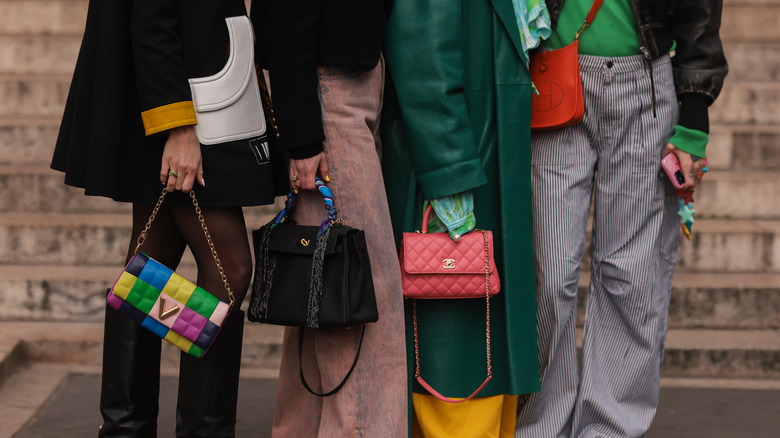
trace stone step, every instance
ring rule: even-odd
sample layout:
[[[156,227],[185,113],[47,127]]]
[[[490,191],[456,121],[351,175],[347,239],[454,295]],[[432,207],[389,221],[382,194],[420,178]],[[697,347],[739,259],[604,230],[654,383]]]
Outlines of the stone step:
[[[684,378],[688,377],[730,379],[780,379],[780,332],[768,330],[747,331],[705,330],[670,330],[667,337],[663,376],[667,378]],[[90,323],[46,323],[0,322],[0,328],[11,348],[7,348],[31,362],[56,363],[80,363],[94,366],[101,362],[102,323],[98,322]],[[241,366],[249,368],[279,369],[283,327],[252,323],[246,323]],[[164,366],[176,363],[179,354],[176,348],[164,343],[163,360]]]
[[[768,273],[780,273],[780,237],[780,220],[746,220],[698,219],[693,226],[693,235],[690,241],[681,235],[676,262],[676,272]],[[586,245],[581,266],[582,271],[588,271],[591,265],[590,250],[590,233],[588,233]]]
[[[84,266],[123,266],[131,231],[131,214],[22,214],[2,213],[0,217],[0,264],[27,265]],[[270,220],[274,212],[273,207],[254,207],[245,209],[245,214],[248,233]]]
[[[733,124],[746,125],[776,125],[780,120],[780,105],[780,83],[746,83],[730,82],[728,80],[720,95],[710,109],[710,122],[716,125],[722,124],[727,125]]]
[[[764,171],[777,173],[780,169],[780,127],[747,125],[717,125],[712,127],[710,134],[710,141],[707,147],[707,154],[710,169],[715,171],[758,172]]]
[[[64,173],[50,169],[48,165],[32,164],[4,165],[0,163],[0,190],[4,195],[0,200],[0,213],[42,213],[69,214],[76,213],[80,214],[93,213],[131,213],[131,206],[127,203],[115,202],[108,198],[97,196],[85,196],[83,189],[64,185]],[[283,201],[275,205],[265,206],[245,207],[244,212],[248,223],[255,225],[257,221],[280,210],[283,206]]]
[[[0,34],[7,35],[61,35],[82,36],[86,20],[88,0],[0,0]]]
[[[81,42],[81,35],[6,35],[0,34],[0,75],[13,74],[73,74]]]
[[[695,273],[677,272],[674,277],[672,290],[668,324],[671,329],[710,329],[747,330],[780,329],[780,274],[729,274],[716,272],[704,273]],[[590,277],[590,272],[584,272],[580,280],[580,290],[578,304],[578,324],[584,324],[587,294]]]
[[[776,172],[722,172],[715,171],[707,174],[702,183],[695,191],[694,202],[696,213],[696,218],[704,219],[711,218],[734,219],[780,219],[780,201],[780,175]]]
[[[674,279],[670,309],[669,326],[673,328],[690,329],[737,329],[741,330],[780,329],[780,274],[748,274],[692,273],[678,272]],[[0,320],[60,321],[99,321],[102,316],[106,288],[110,288],[121,271],[121,266],[69,266],[47,265],[38,266],[24,265],[0,265]],[[583,324],[589,276],[586,272],[580,281],[579,324]],[[177,272],[186,278],[195,279],[198,274],[191,256],[188,252]]]
[[[0,345],[0,367],[13,368],[25,363],[72,364],[79,364],[99,369],[102,359],[103,321],[103,309],[101,309],[100,320],[93,322],[0,322],[0,329],[5,336]],[[267,371],[265,377],[275,377],[278,373],[278,369],[281,357],[281,346],[284,327],[257,323],[252,323],[247,321],[245,325],[242,353],[242,374],[259,375],[258,371]],[[162,342],[162,366],[165,371],[178,367],[180,350],[166,342]]]
[[[44,264],[70,266],[113,266],[122,264],[128,243],[127,238],[130,233],[130,216],[125,214],[23,214],[0,213],[0,264],[33,265]],[[692,241],[682,240],[677,260],[677,268],[679,272],[780,273],[780,240],[776,236],[780,230],[780,220],[735,220],[701,219],[694,224],[694,235]],[[263,224],[262,215],[258,210],[258,220],[249,219],[247,225],[249,231]],[[586,253],[582,267],[587,270],[590,262]]]
[[[0,4],[0,28],[6,34],[38,34],[81,35],[85,22],[88,2],[84,0],[2,0]],[[747,40],[776,41],[780,40],[780,31],[776,25],[777,19],[780,15],[780,9],[774,0],[726,0],[724,8],[721,36],[725,40]]]
[[[0,166],[7,164],[19,165],[24,164],[39,164],[47,167],[51,160],[60,124],[60,117],[36,118],[29,117],[25,118],[21,117],[9,118],[0,118]]]
[[[743,331],[717,330],[670,330],[667,335],[662,376],[667,377],[725,378],[730,379],[780,379],[780,333],[776,330],[747,330]]]
[[[718,171],[780,171],[780,127],[764,125],[760,126],[750,125],[712,125],[710,135],[710,142],[707,149],[710,169]],[[5,164],[39,164],[48,168],[56,140],[60,121],[59,117],[50,116],[45,118],[23,117],[0,117],[0,169]]]
[[[780,78],[780,41],[772,42],[761,41],[755,42],[731,42],[724,42],[724,51],[729,64],[729,72],[727,78],[727,84],[748,82],[767,83],[777,82]],[[780,21],[780,15],[775,17],[775,22]]]
[[[31,117],[58,118],[62,116],[70,85],[71,75],[2,75],[0,79],[0,94],[3,98],[0,102],[0,117]]]
[[[72,74],[81,43],[81,35],[0,35],[0,74]],[[724,47],[730,68],[728,82],[755,82],[768,83],[780,80],[780,43],[760,41],[737,42],[725,41]]]
[[[776,24],[780,18],[780,5],[774,0],[726,0],[724,4],[720,35],[724,42],[749,41],[780,42],[780,30]]]
[[[27,76],[5,75],[0,78],[0,93],[5,97],[0,103],[0,117],[17,116],[29,116],[58,117],[62,114],[70,83],[71,75],[45,75]],[[773,125],[780,121],[780,112],[777,105],[780,100],[780,83],[747,83],[729,82],[724,88],[721,95],[711,108],[710,115],[712,124],[746,124]]]
[[[726,220],[704,219],[696,222],[693,227],[694,234],[691,241],[681,239],[676,266],[678,272],[771,273],[780,273],[780,220]]]
[[[0,198],[0,212],[9,213],[102,213],[125,213],[129,215],[131,208],[131,204],[115,202],[108,198],[96,196],[85,196],[83,189],[64,185],[64,174],[42,165],[19,164],[21,165],[0,165],[0,188],[7,195]]]

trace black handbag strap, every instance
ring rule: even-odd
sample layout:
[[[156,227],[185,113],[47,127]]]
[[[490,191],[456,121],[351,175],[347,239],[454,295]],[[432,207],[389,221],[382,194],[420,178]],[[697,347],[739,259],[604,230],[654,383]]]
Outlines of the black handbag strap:
[[[303,370],[302,361],[302,354],[304,338],[304,332],[305,328],[301,327],[299,330],[299,346],[298,351],[300,378],[303,385],[307,391],[314,395],[322,397],[327,397],[335,394],[343,387],[355,368],[359,357],[366,328],[365,324],[363,324],[360,336],[360,340],[355,357],[349,370],[346,375],[338,385],[331,391],[324,393],[319,393],[312,390],[306,381]]]

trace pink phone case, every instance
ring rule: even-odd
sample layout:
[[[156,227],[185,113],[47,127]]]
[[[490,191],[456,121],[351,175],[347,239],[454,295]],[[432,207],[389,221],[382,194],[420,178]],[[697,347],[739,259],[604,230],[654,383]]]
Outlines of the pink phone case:
[[[675,153],[670,153],[662,159],[661,164],[669,178],[675,188],[680,189],[684,187],[685,180],[679,164],[679,161]]]

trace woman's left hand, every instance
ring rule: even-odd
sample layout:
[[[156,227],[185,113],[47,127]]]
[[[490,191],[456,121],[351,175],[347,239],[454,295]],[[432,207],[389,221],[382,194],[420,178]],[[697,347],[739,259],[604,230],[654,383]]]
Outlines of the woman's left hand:
[[[199,141],[197,137],[193,126],[182,126],[170,130],[164,147],[160,172],[160,180],[169,192],[177,190],[189,193],[196,181],[204,187],[202,160]]]
[[[289,170],[290,184],[293,190],[297,193],[298,190],[316,190],[315,179],[318,173],[326,182],[330,181],[328,173],[328,166],[326,161],[324,151],[318,154],[309,158],[299,159],[289,159]]]
[[[683,190],[691,190],[695,188],[698,181],[698,176],[705,166],[705,160],[697,158],[695,162],[692,155],[675,147],[672,143],[668,143],[662,154],[662,158],[671,153],[676,154],[685,180]]]

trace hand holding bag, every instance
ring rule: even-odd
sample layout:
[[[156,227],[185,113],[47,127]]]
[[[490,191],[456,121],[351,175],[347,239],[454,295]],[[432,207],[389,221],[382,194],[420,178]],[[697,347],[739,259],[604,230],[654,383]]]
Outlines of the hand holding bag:
[[[535,131],[554,130],[574,125],[580,122],[584,116],[584,102],[580,67],[578,57],[579,37],[591,24],[604,0],[595,0],[588,14],[582,27],[578,30],[572,43],[560,49],[554,50],[543,50],[531,55],[529,68],[533,83],[537,88],[539,94],[532,94],[531,128]]]
[[[402,286],[404,297],[413,299],[413,318],[415,353],[415,378],[430,394],[443,401],[457,403],[472,399],[492,380],[492,372],[490,350],[490,297],[498,293],[500,289],[500,283],[493,255],[493,237],[491,231],[477,230],[463,235],[459,241],[453,241],[447,233],[427,233],[428,221],[433,207],[429,204],[423,216],[422,230],[414,233],[403,233],[401,250],[399,259],[402,271]],[[486,303],[486,360],[487,376],[480,386],[469,396],[459,401],[444,396],[437,391],[421,377],[418,338],[417,299],[483,298]]]
[[[322,195],[328,217],[319,227],[295,225],[289,216],[297,201],[294,192],[289,193],[284,209],[271,221],[253,233],[256,264],[252,295],[248,311],[248,320],[256,322],[301,327],[299,338],[299,359],[302,349],[304,328],[345,327],[363,325],[360,337],[361,346],[366,323],[378,321],[378,314],[372,276],[364,232],[344,225],[337,215],[331,191],[318,177],[315,184]],[[323,394],[312,391],[306,382],[301,368],[301,381],[308,391],[318,396],[328,396],[336,393],[348,379],[357,362],[360,351],[359,346],[352,367],[339,385],[333,390]]]
[[[193,204],[229,298],[229,303],[223,302],[208,292],[185,279],[139,250],[146,239],[151,226],[168,190],[164,189],[144,229],[140,234],[134,254],[106,298],[108,305],[133,319],[145,328],[189,354],[201,358],[213,343],[235,302],[235,298],[225,275],[194,193],[190,192]]]

